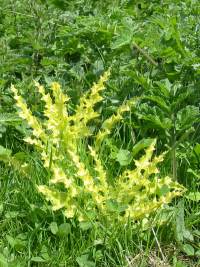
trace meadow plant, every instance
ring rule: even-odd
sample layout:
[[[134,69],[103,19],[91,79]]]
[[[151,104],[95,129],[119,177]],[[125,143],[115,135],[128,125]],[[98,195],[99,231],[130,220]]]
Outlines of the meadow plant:
[[[181,195],[185,188],[168,177],[160,177],[159,171],[157,165],[163,161],[164,154],[157,156],[153,156],[155,145],[155,141],[147,148],[144,154],[140,159],[133,162],[132,167],[128,168],[111,182],[108,176],[107,165],[103,163],[100,151],[105,138],[112,133],[112,129],[116,123],[123,119],[123,113],[131,110],[131,107],[135,105],[138,99],[131,99],[122,104],[112,116],[105,120],[99,130],[95,133],[91,131],[91,121],[100,116],[99,112],[96,111],[96,104],[102,100],[101,92],[105,89],[105,82],[108,80],[109,72],[105,72],[98,82],[93,85],[90,91],[86,92],[80,99],[79,104],[74,112],[69,111],[69,97],[63,93],[60,86],[57,82],[53,82],[51,86],[51,92],[47,94],[44,87],[35,81],[35,84],[45,105],[44,110],[44,120],[35,117],[30,110],[22,97],[18,94],[18,90],[12,85],[12,89],[19,111],[19,116],[26,121],[32,129],[32,135],[25,138],[26,143],[35,146],[41,157],[42,161],[50,176],[48,185],[38,185],[38,189],[51,203],[54,210],[62,209],[66,218],[76,218],[80,221],[102,218],[107,218],[107,220],[117,220],[124,221],[128,219],[135,220],[144,218],[161,208],[175,197]]]

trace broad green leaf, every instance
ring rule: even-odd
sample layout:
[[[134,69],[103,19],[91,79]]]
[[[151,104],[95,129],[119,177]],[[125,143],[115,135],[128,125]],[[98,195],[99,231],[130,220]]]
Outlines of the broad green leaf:
[[[121,166],[125,166],[129,164],[130,164],[131,160],[132,160],[132,156],[130,152],[130,151],[122,149],[120,149],[117,154],[116,156],[116,160],[120,163]]]
[[[159,88],[162,93],[165,97],[169,97],[170,96],[171,86],[172,86],[168,79],[164,79],[166,80],[156,81],[155,84],[158,85]]]
[[[68,223],[64,223],[60,225],[59,225],[57,233],[58,236],[63,237],[68,236],[71,232],[71,225]]]
[[[157,189],[156,193],[160,196],[166,195],[169,191],[170,193],[170,189],[167,185],[163,185],[161,188],[157,188]]]
[[[111,212],[120,213],[125,211],[127,207],[125,205],[121,204],[119,204],[116,200],[110,199],[106,202],[107,207]]]
[[[159,212],[157,213],[156,218],[156,222],[160,225],[162,225],[166,223],[170,223],[173,219],[174,221],[175,213],[175,209],[176,208],[167,206]]]
[[[8,235],[7,234],[6,238],[10,246],[13,248],[15,247],[15,240],[12,236]]]
[[[92,261],[88,260],[88,255],[86,254],[87,255],[83,255],[79,257],[78,256],[76,260],[79,266],[80,267],[94,267],[97,265]]]
[[[84,231],[86,231],[92,228],[92,223],[90,222],[80,222],[79,225],[80,229]]]
[[[56,222],[52,222],[50,225],[50,229],[53,234],[56,235],[58,231],[58,226]]]
[[[173,267],[188,267],[186,264],[179,260],[175,260],[177,261],[173,262]]]
[[[185,229],[183,234],[185,239],[186,239],[192,242],[194,241],[194,236],[193,235],[189,230]]]
[[[193,247],[194,246],[192,246],[189,244],[184,244],[182,248],[185,253],[189,256],[194,256],[195,255],[195,251]]]
[[[0,162],[1,160],[4,161],[8,161],[11,155],[12,151],[9,149],[7,149],[0,145]]]

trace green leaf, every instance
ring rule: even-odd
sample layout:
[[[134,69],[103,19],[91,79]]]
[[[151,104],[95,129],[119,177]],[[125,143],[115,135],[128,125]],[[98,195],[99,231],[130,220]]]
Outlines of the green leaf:
[[[0,145],[0,161],[8,161],[11,155],[12,151],[9,149],[7,149]]]
[[[42,263],[43,261],[43,263],[47,261],[42,258],[43,257],[35,256],[37,257],[32,257],[31,260],[33,262],[38,262]]]
[[[184,108],[178,111],[177,115],[176,126],[176,130],[185,130],[189,128],[196,122],[199,115],[199,108],[194,106],[189,106],[189,105]]]
[[[64,223],[60,225],[59,225],[57,233],[58,236],[63,237],[68,236],[71,232],[71,225],[68,223]]]
[[[80,221],[79,226],[81,229],[81,230],[86,231],[92,228],[92,223],[90,222],[81,222]]]
[[[58,227],[56,222],[52,222],[50,225],[50,229],[53,234],[56,235],[58,231]]]
[[[183,242],[184,240],[185,223],[184,218],[184,203],[182,199],[181,202],[180,200],[177,206],[177,212],[175,226],[175,230],[177,242]]]
[[[187,239],[189,241],[193,242],[194,240],[194,236],[193,235],[189,230],[185,229],[183,234],[185,239]]]
[[[200,156],[200,144],[196,144],[196,146],[194,148],[195,153],[199,156]]]
[[[186,264],[181,261],[176,259],[178,258],[174,257],[173,260],[173,267],[187,267],[189,266],[185,265]]]
[[[20,123],[21,121],[21,119],[19,117],[12,113],[1,113],[0,116],[0,126],[1,124],[6,125],[15,125]]]
[[[200,192],[190,192],[189,194],[185,196],[187,199],[198,202],[199,200],[200,202]]]
[[[24,248],[25,248],[27,244],[26,240],[24,240],[20,238],[13,238],[12,236],[8,235],[6,235],[6,238],[8,242],[12,248],[16,249],[16,251],[20,251]]]
[[[165,111],[169,113],[170,111],[169,103],[168,103],[163,100],[165,99],[158,96],[152,95],[148,96],[144,96],[143,99],[149,100],[155,103],[161,108]]]
[[[76,260],[79,266],[80,267],[94,267],[97,265],[92,261],[88,260],[88,256],[89,258],[88,254],[84,254],[86,255],[83,255],[79,257],[78,256]]]
[[[200,257],[200,250],[198,250],[195,252],[195,256]]]
[[[159,224],[157,225],[162,225],[168,223],[174,219],[175,213],[175,208],[173,207],[166,206],[165,208],[160,210],[157,214],[156,217],[156,222]]]
[[[45,260],[50,260],[50,257],[48,253],[48,248],[44,245],[43,245],[41,250],[40,253],[41,257]]]
[[[120,32],[118,37],[116,37],[114,42],[113,43],[112,42],[111,49],[114,49],[112,50],[118,49],[122,47],[130,44],[131,43],[133,34],[132,34],[130,30],[126,29],[123,30],[125,31]]]
[[[132,150],[132,156],[134,157],[143,149],[149,147],[152,142],[155,140],[150,138],[149,138],[145,138],[143,139],[136,144],[134,146]]]
[[[6,211],[5,218],[10,219],[16,218],[21,214],[17,211],[8,211],[7,213]]]
[[[119,203],[115,200],[114,199],[110,199],[106,201],[106,205],[108,209],[112,212],[120,213],[125,211],[127,207],[128,206]]]
[[[192,246],[189,244],[184,244],[182,248],[185,253],[189,256],[194,256],[195,255],[195,251],[193,247],[194,246]]]
[[[120,163],[121,166],[125,166],[129,164],[130,164],[130,163],[132,159],[132,157],[130,151],[122,149],[120,149],[117,154],[116,156],[116,160]]]
[[[160,197],[167,194],[170,190],[170,189],[167,185],[163,185],[161,188],[157,188],[156,192],[158,196],[159,195]]]

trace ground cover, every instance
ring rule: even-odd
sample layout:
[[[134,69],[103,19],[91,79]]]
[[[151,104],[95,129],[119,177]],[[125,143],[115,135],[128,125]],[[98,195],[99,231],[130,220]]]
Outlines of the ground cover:
[[[199,83],[200,67],[200,5],[198,0],[172,1],[168,0],[160,1],[70,1],[50,0],[24,1],[0,0],[0,143],[0,266],[68,266],[72,267],[131,266],[199,266],[200,245],[199,216],[199,203],[200,197],[199,186],[200,168],[199,111],[200,89]]]

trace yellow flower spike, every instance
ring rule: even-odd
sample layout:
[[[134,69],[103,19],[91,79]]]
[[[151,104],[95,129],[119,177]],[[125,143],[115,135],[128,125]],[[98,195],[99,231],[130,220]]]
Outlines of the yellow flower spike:
[[[18,91],[12,84],[11,89],[14,94],[14,97],[17,103],[16,103],[17,105],[20,109],[19,115],[21,118],[26,120],[29,125],[33,130],[33,135],[38,138],[39,137],[44,141],[46,141],[46,136],[45,132],[42,127],[42,126],[37,119],[33,116],[31,111],[29,109],[21,96],[18,96]]]
[[[44,194],[47,200],[51,201],[51,202],[53,205],[53,210],[58,210],[64,207],[65,205],[65,201],[64,203],[65,197],[64,193],[63,195],[59,192],[58,191],[49,189],[47,186],[43,186],[41,185],[39,186],[38,187],[38,191],[43,194]]]
[[[34,82],[34,83],[38,90],[40,94],[45,95],[45,91],[44,86],[40,85],[39,82],[35,81]]]
[[[53,166],[52,169],[53,175],[54,175],[52,179],[51,178],[50,183],[54,184],[59,183],[63,183],[66,189],[67,189],[71,186],[72,186],[73,181],[72,180],[72,179],[67,178],[63,170],[57,166]]]
[[[63,94],[61,88],[60,84],[57,82],[53,82],[51,85],[51,86],[53,93],[53,94],[55,98],[55,102],[60,104],[64,104],[65,102],[69,101],[70,98],[66,95]]]
[[[95,167],[94,165],[95,172],[96,170],[99,175],[99,181],[102,187],[100,187],[100,190],[104,189],[105,192],[107,190],[106,173],[99,159],[97,154],[94,149],[90,146],[88,146],[90,151],[90,153],[93,158],[95,162]]]
[[[73,218],[77,210],[77,207],[74,205],[69,205],[71,206],[67,207],[63,213],[66,217],[70,219],[71,218]]]
[[[59,92],[61,88],[59,83],[57,82],[52,82],[52,90],[56,92]]]

